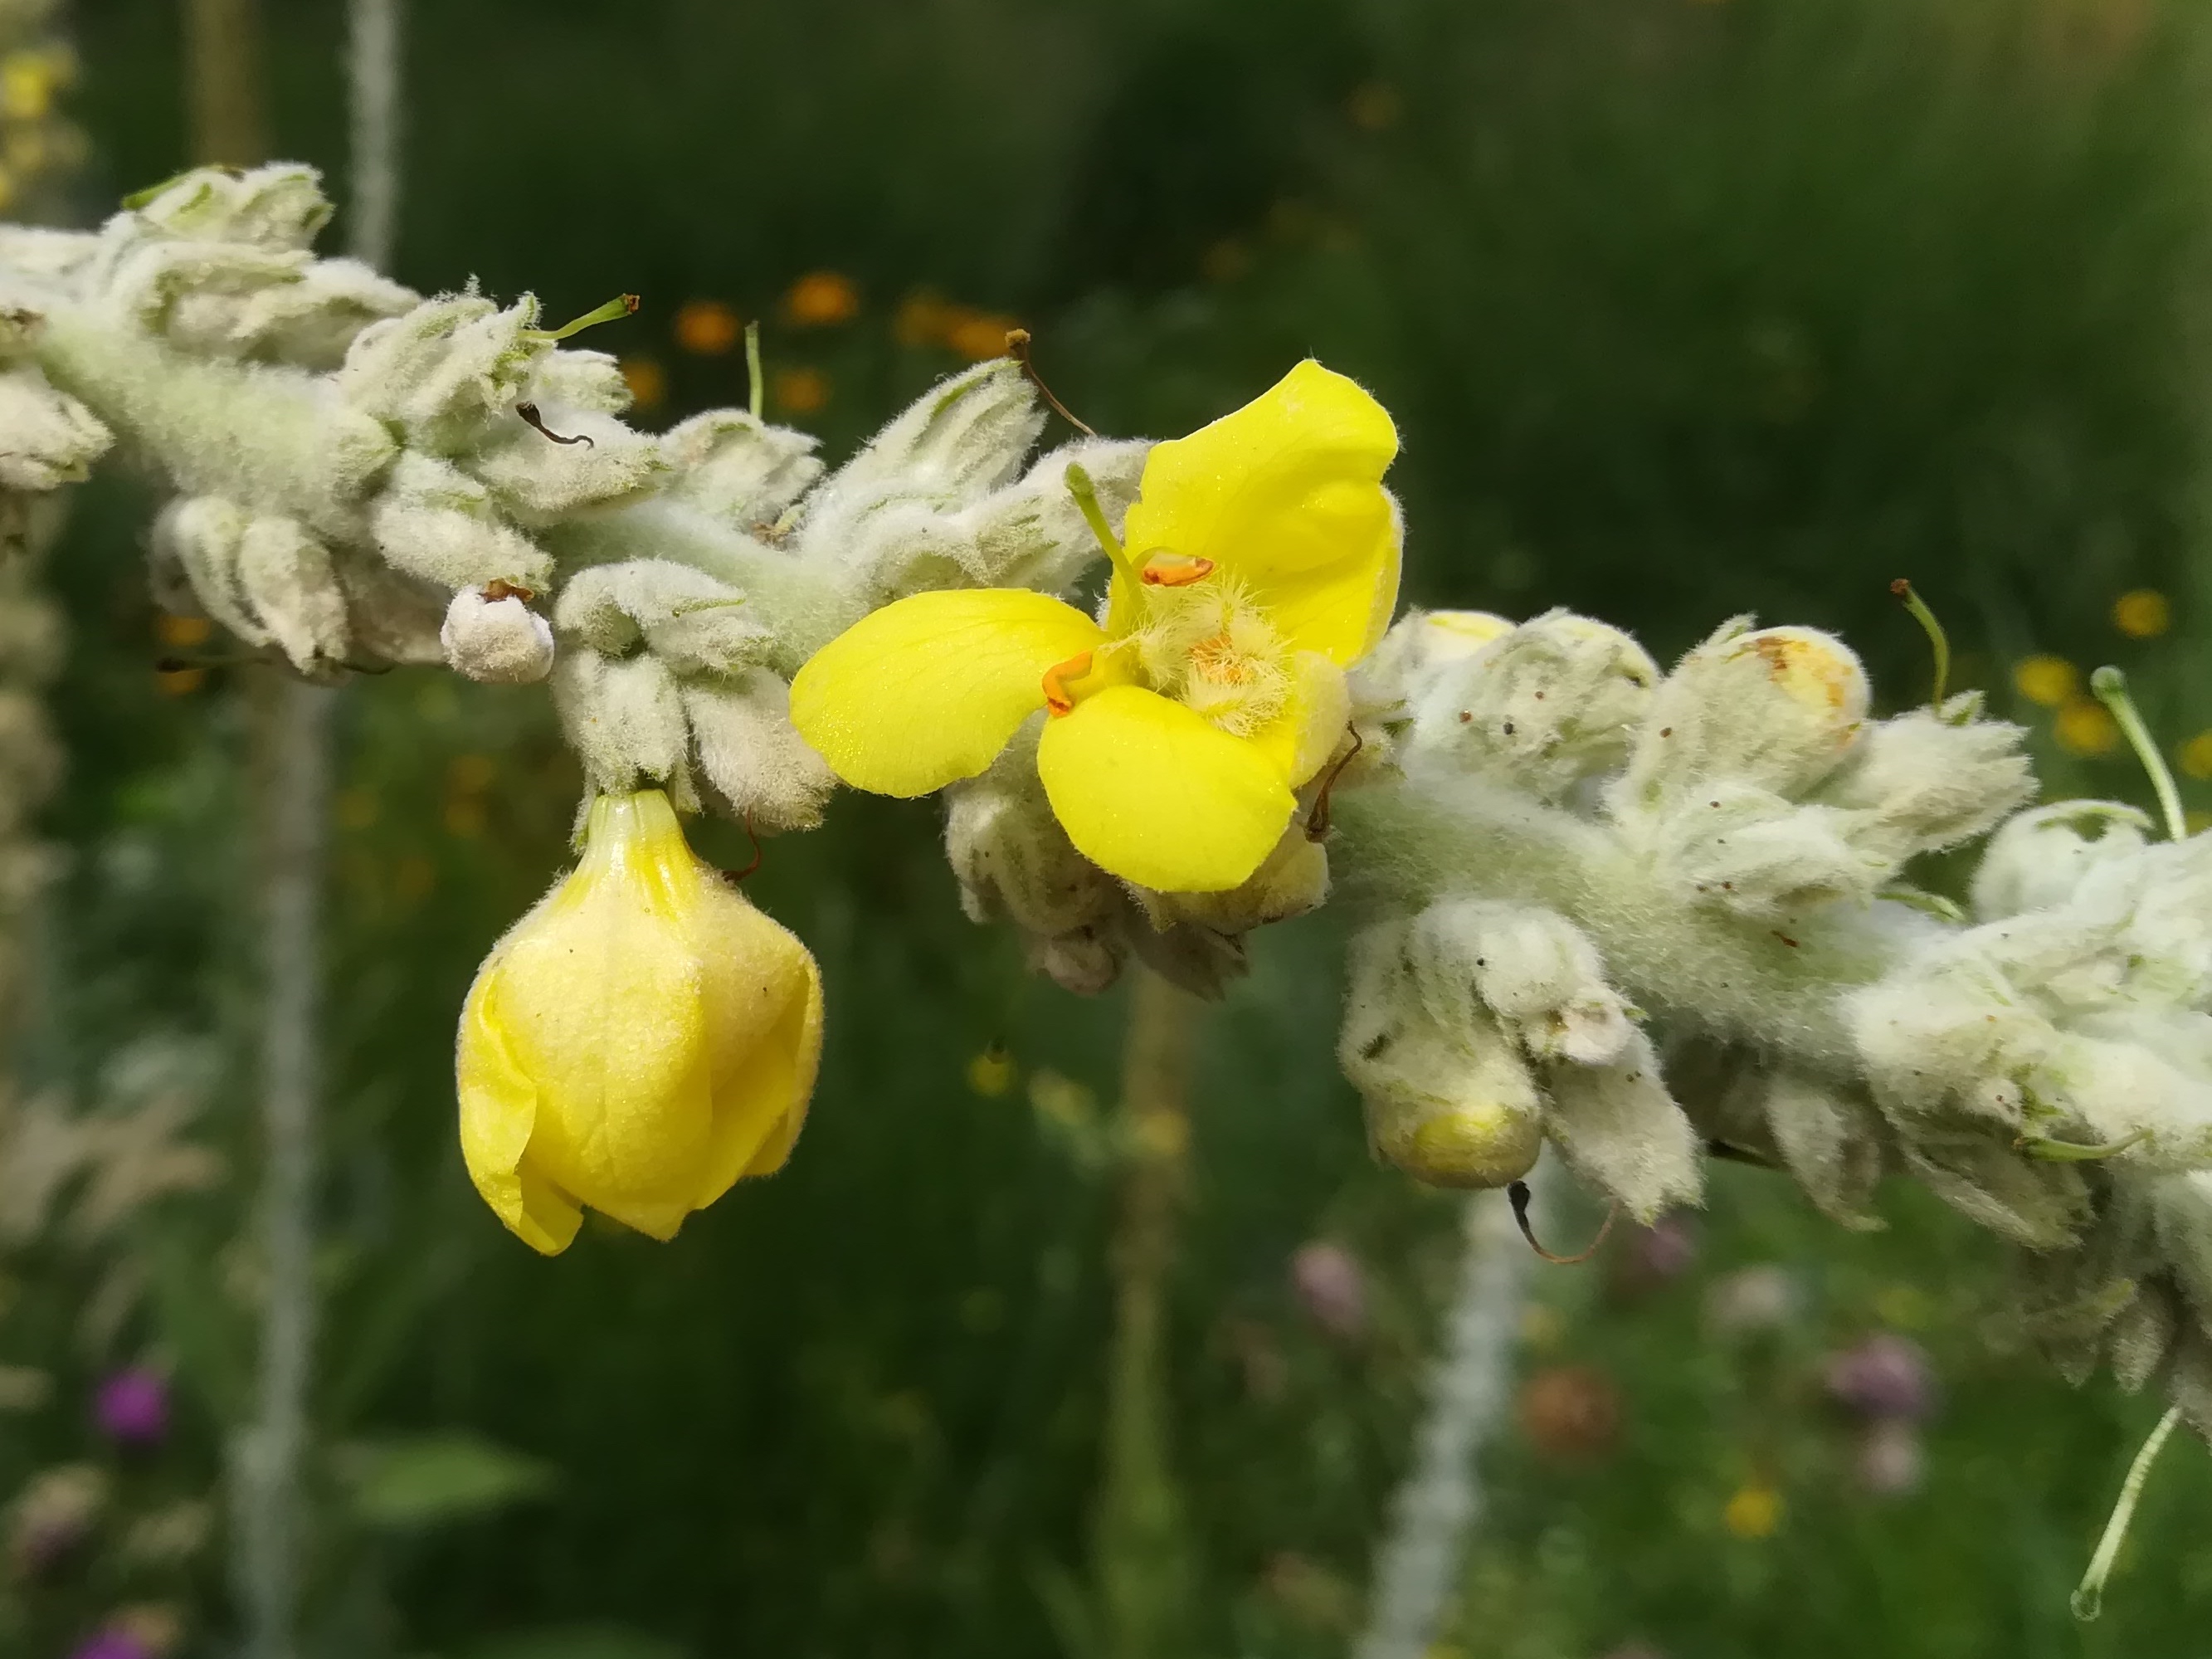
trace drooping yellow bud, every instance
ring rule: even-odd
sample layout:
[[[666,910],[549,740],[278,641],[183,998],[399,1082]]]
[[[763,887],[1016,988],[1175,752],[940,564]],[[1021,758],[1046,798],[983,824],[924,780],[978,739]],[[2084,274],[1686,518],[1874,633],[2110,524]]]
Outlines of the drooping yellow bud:
[[[802,1123],[817,1066],[823,1006],[817,969],[806,949],[690,851],[666,796],[651,790],[593,801],[580,866],[499,941],[481,969],[464,1005],[457,1050],[462,1152],[475,1186],[510,1230],[542,1253],[558,1254],[574,1237],[585,1204],[655,1238],[672,1238],[686,1216],[718,1199],[741,1176],[769,1174],[785,1162]]]

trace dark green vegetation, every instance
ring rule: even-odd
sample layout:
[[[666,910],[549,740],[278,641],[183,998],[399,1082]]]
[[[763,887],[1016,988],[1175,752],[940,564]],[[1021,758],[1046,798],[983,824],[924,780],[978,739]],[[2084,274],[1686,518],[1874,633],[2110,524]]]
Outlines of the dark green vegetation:
[[[1027,323],[1058,391],[1102,429],[1170,434],[1241,403],[1306,350],[1369,382],[1401,420],[1413,594],[1522,612],[1571,603],[1677,650],[1735,610],[1846,629],[1899,703],[1923,690],[1925,647],[1887,590],[1910,574],[2004,708],[2008,662],[2032,651],[2127,662],[2164,732],[2212,724],[2201,674],[2212,155],[2205,28],[2194,7],[2152,0],[417,0],[400,277],[539,293],[560,317],[634,289],[647,307],[603,338],[665,371],[664,417],[744,395],[740,359],[681,349],[677,307],[701,297],[768,317],[771,368],[817,370],[833,453],[961,359],[897,321],[918,291]],[[845,798],[824,833],[774,842],[750,891],[816,949],[830,985],[830,1060],[793,1167],[695,1221],[672,1247],[592,1231],[554,1263],[509,1239],[466,1187],[452,1139],[453,1015],[477,958],[561,862],[577,781],[540,698],[412,673],[349,691],[335,872],[319,1656],[752,1655],[1016,1659],[1054,1651],[1054,1585],[1081,1587],[1096,1486],[1113,1179],[1077,1123],[1028,1103],[1040,1071],[1113,1097],[1119,997],[1085,1006],[1023,976],[1012,943],[961,921],[927,808]],[[2102,1624],[2077,1637],[2064,1598],[2150,1407],[2066,1389],[1987,1326],[2001,1266],[1966,1225],[1898,1191],[1886,1235],[1841,1234],[1756,1171],[1724,1170],[1686,1276],[1632,1292],[1611,1267],[1546,1270],[1535,1364],[1591,1366],[1619,1400],[1619,1430],[1550,1454],[1509,1428],[1455,1644],[1465,1656],[1595,1656],[1635,1639],[1671,1656],[2163,1654],[2195,1650],[2212,1595],[2196,1537],[2209,1486],[2194,1445],[2159,1472]],[[1261,937],[1256,973],[1206,1025],[1188,1221],[1173,1292],[1171,1452],[1197,1589],[1190,1659],[1343,1654],[1454,1256],[1453,1206],[1369,1165],[1351,1091],[1333,1072],[1335,923],[1327,917]],[[122,1043],[157,1030],[216,1036],[228,1061],[204,1121],[233,1176],[140,1224],[157,1295],[118,1348],[171,1356],[182,1384],[171,1478],[212,1482],[252,1365],[234,1256],[252,1183],[238,701],[231,676],[164,697],[137,550],[146,493],[115,476],[88,492],[53,569],[76,637],[56,705],[72,765],[49,829],[76,854],[54,908],[54,987],[26,1044],[33,1080],[85,1091]],[[168,0],[82,0],[80,113],[99,147],[87,210],[178,167],[183,151],[177,21]],[[1866,1496],[1818,1379],[1823,1353],[1886,1326],[1926,1343],[1945,1383],[1917,1493]],[[430,1527],[437,1498],[362,1513],[359,1445],[465,1429],[520,1455],[506,1508]],[[266,0],[277,149],[342,173],[341,8],[328,0]],[[1332,1341],[1299,1312],[1286,1261],[1309,1237],[1342,1242],[1371,1270],[1368,1334]],[[1755,1262],[1786,1263],[1799,1294],[1778,1328],[1729,1339],[1700,1310],[1713,1279]],[[859,315],[817,330],[779,325],[778,295],[825,268],[859,284]],[[0,1446],[9,1481],[84,1441],[68,1395]],[[2172,596],[2174,631],[2135,645],[2106,617],[2135,587]],[[1764,1482],[1784,1506],[1771,1538],[1733,1536],[1723,1506]],[[2054,789],[2134,793],[2129,767],[2052,757]],[[1002,1042],[1022,1082],[997,1099],[970,1089],[969,1060]],[[61,1306],[0,1328],[1,1346],[64,1325]],[[744,839],[723,826],[705,850],[742,866]]]

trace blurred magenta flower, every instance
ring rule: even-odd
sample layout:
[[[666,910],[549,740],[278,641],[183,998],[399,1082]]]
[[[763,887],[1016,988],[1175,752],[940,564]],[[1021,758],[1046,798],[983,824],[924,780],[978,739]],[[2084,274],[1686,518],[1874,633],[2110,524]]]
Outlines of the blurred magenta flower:
[[[167,1382],[161,1374],[147,1367],[131,1367],[112,1374],[100,1384],[94,1400],[94,1414],[100,1428],[115,1441],[129,1446],[151,1446],[166,1437],[169,1421],[170,1404]]]
[[[1344,1340],[1355,1340],[1364,1334],[1368,1322],[1364,1272],[1355,1257],[1335,1243],[1316,1241],[1300,1247],[1291,1258],[1291,1274],[1294,1289],[1307,1315],[1328,1335]]]
[[[73,1649],[70,1659],[157,1659],[155,1650],[134,1633],[120,1626],[109,1626]]]
[[[1859,1442],[1856,1460],[1858,1480],[1866,1491],[1884,1497],[1904,1496],[1919,1488],[1924,1474],[1925,1458],[1921,1437],[1916,1427],[1901,1418],[1878,1419],[1866,1428]]]
[[[1924,1421],[1936,1407],[1936,1385],[1926,1352],[1916,1343],[1894,1333],[1876,1333],[1854,1346],[1832,1355],[1827,1362],[1826,1382],[1830,1395],[1847,1408],[1871,1420]]]

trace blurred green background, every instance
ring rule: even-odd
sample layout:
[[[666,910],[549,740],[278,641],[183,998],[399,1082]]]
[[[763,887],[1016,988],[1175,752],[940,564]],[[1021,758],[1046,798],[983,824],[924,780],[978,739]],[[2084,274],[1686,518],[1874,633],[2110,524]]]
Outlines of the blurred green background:
[[[2206,488],[2212,483],[2212,16],[2186,0],[417,0],[408,20],[406,174],[396,276],[419,287],[537,291],[556,316],[635,289],[645,308],[591,342],[625,355],[648,426],[744,395],[737,325],[765,321],[771,410],[844,454],[907,398],[1024,323],[1057,391],[1103,431],[1170,435],[1235,407],[1308,352],[1370,384],[1400,421],[1412,597],[1524,615],[1564,603],[1637,630],[1663,657],[1740,610],[1846,631],[1896,707],[1925,694],[1926,647],[1887,589],[1909,575],[1950,624],[1966,679],[2033,729],[2051,793],[2139,794],[2137,774],[2069,672],[2120,661],[2209,808]],[[816,950],[830,988],[830,1046],[813,1118],[791,1169],[699,1216],[671,1246],[596,1229],[550,1262],[507,1237],[467,1187],[453,1139],[453,1011],[481,954],[560,868],[579,781],[541,696],[413,672],[351,687],[341,714],[313,1654],[563,1659],[1113,1659],[1088,1638],[1117,1169],[1108,1148],[1123,995],[1085,1004],[1024,976],[1014,942],[961,920],[929,807],[842,797],[824,832],[774,842],[748,890]],[[2201,1447],[2160,1468],[2102,1622],[2077,1627],[2065,1598],[2153,1405],[2052,1379],[1991,1318],[2005,1268],[1994,1245],[1912,1191],[1887,1193],[1886,1233],[1841,1233],[1771,1176],[1721,1169],[1705,1215],[1537,1279],[1516,1407],[1483,1457],[1489,1494],[1439,1659],[2193,1653],[2212,1608]],[[189,1073],[224,1179],[11,1257],[0,1359],[63,1375],[51,1402],[0,1420],[0,1492],[90,1458],[140,1511],[216,1492],[252,1366],[251,941],[237,676],[168,672],[141,563],[151,489],[114,471],[84,491],[51,568],[72,643],[52,703],[70,762],[46,829],[68,857],[40,937],[40,987],[18,1048],[27,1085],[106,1110],[149,1044]],[[1205,1016],[1167,1353],[1176,1613],[1155,1659],[1296,1659],[1348,1653],[1457,1256],[1457,1206],[1370,1164],[1353,1097],[1332,1063],[1338,926],[1327,915],[1260,935],[1254,975]],[[182,28],[174,0],[79,0],[86,216],[185,161]],[[234,1629],[216,1514],[207,1542],[155,1573],[106,1544],[15,1572],[13,1652],[60,1655],[125,1601],[173,1608],[182,1654],[220,1654]],[[344,180],[343,8],[333,0],[263,0],[275,148]],[[1883,1331],[1924,1348],[1941,1396],[1904,1474],[1825,1385],[1831,1356]],[[132,1360],[173,1376],[174,1422],[156,1450],[119,1451],[87,1419],[96,1378]],[[1323,1243],[1358,1267],[1358,1317],[1293,1279],[1295,1253]],[[87,1307],[120,1273],[126,1315],[101,1325]],[[702,848],[741,866],[744,838],[721,825]]]

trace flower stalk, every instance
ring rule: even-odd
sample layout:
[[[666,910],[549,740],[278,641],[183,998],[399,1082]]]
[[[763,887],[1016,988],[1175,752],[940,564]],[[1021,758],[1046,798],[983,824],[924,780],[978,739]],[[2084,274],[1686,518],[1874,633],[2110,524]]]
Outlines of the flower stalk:
[[[1099,1659],[1172,1659],[1192,1651],[1194,1572],[1186,1517],[1170,1463],[1167,1310],[1188,1164],[1190,1065],[1197,1006],[1186,992],[1146,971],[1133,980],[1124,1046],[1120,1127],[1125,1160],[1109,1266],[1115,1289],[1113,1328],[1109,1351],[1103,1470],[1094,1521],[1093,1576]]]

